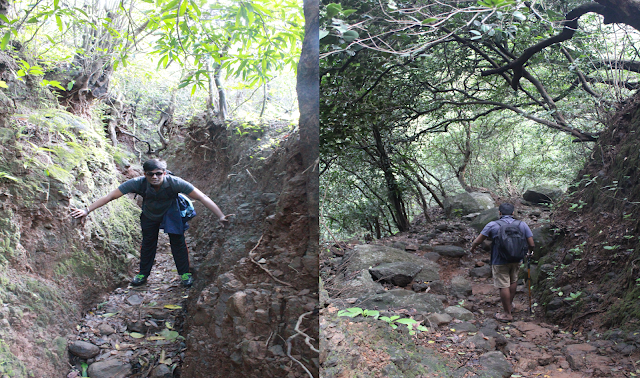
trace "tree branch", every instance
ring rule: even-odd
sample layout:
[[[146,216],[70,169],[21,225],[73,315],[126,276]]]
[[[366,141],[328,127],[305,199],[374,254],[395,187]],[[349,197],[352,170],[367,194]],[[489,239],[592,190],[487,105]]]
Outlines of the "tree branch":
[[[566,16],[563,22],[563,28],[562,32],[552,37],[542,41],[526,49],[521,56],[507,65],[499,68],[481,72],[481,76],[488,76],[493,74],[502,73],[512,68],[514,74],[512,82],[512,88],[517,91],[520,79],[523,75],[523,69],[524,65],[533,55],[554,44],[559,43],[572,38],[578,27],[578,19],[583,15],[587,13],[594,12],[603,15],[609,15],[605,6],[599,4],[594,2],[590,2],[579,6],[570,11]]]

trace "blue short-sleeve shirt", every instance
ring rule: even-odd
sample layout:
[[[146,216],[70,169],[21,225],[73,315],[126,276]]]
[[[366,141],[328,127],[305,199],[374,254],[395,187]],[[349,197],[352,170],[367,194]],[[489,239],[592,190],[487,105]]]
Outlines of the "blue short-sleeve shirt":
[[[500,228],[500,223],[496,221],[492,221],[485,226],[481,232],[481,234],[492,240],[496,237]],[[508,263],[499,257],[497,247],[494,242],[492,245],[491,258],[491,265],[503,265]],[[532,232],[529,227],[525,222],[521,221],[520,220],[519,227],[523,233],[524,232],[526,239],[533,236]],[[510,224],[516,220],[510,215],[504,215],[499,219]]]

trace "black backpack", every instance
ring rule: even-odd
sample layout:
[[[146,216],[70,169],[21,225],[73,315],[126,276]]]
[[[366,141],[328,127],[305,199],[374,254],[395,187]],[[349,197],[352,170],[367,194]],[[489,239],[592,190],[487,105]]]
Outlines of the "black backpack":
[[[497,251],[500,257],[508,263],[516,263],[521,261],[525,257],[528,250],[528,244],[524,232],[519,228],[520,221],[516,220],[510,224],[505,221],[499,220],[496,222],[500,222],[500,227],[497,234],[493,240],[497,247]]]

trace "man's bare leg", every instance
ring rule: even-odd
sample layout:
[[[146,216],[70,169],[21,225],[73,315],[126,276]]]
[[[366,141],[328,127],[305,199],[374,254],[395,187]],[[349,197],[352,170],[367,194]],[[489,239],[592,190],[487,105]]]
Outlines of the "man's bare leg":
[[[512,321],[511,306],[512,301],[511,294],[511,285],[510,287],[504,288],[500,288],[500,294],[501,300],[504,310],[504,318]]]
[[[510,314],[513,309],[513,301],[515,297],[516,293],[517,286],[517,282],[513,283],[512,283],[509,288],[510,292]]]

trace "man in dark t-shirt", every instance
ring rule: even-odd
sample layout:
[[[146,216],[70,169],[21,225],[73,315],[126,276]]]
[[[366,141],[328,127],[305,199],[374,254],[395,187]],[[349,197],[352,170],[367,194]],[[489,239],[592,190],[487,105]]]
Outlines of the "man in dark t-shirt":
[[[173,209],[177,209],[177,199],[178,193],[183,193],[196,200],[200,201],[219,218],[219,222],[224,226],[228,221],[218,206],[207,196],[188,182],[175,176],[167,176],[166,162],[156,159],[150,159],[143,164],[144,176],[130,179],[105,196],[99,199],[84,209],[72,208],[71,215],[75,218],[84,218],[92,211],[128,193],[135,193],[143,197],[142,213],[140,219],[143,237],[140,256],[140,270],[130,283],[135,286],[144,284],[147,280],[155,260],[159,230],[162,226],[169,235],[172,253],[178,272],[185,287],[189,287],[194,283],[190,271],[188,254],[184,234],[184,224],[171,224],[171,218],[167,216]]]
[[[492,245],[491,257],[492,273],[494,280],[494,286],[499,289],[502,304],[504,309],[504,313],[495,313],[495,319],[502,321],[509,321],[513,320],[512,312],[513,302],[516,293],[518,272],[521,262],[509,263],[502,258],[498,252],[495,241]],[[492,221],[487,224],[471,245],[471,253],[487,238],[494,240],[498,234],[501,224],[497,221]],[[504,203],[499,206],[500,221],[510,224],[516,220],[512,217],[515,206],[509,203]],[[533,252],[534,244],[532,232],[529,227],[525,222],[520,221],[518,226],[527,240],[529,248],[529,253]]]

